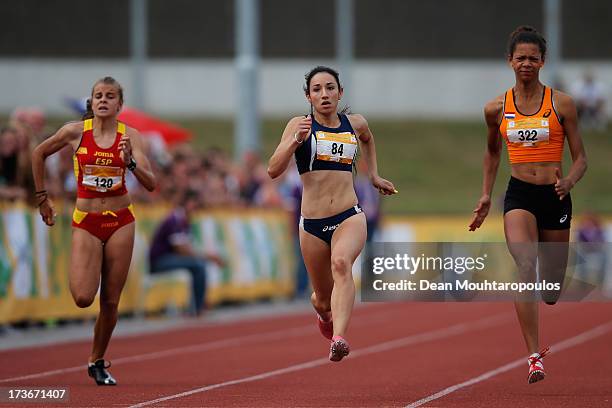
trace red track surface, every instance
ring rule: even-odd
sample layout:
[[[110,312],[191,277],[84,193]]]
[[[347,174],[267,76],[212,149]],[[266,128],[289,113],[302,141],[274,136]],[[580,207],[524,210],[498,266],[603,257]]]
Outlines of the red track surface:
[[[541,306],[542,345],[553,345],[552,353],[545,362],[548,377],[541,383],[527,385],[526,354],[512,305],[502,303],[446,304],[407,303],[403,304],[378,304],[356,309],[347,338],[352,346],[351,355],[338,364],[327,361],[328,344],[317,331],[313,313],[229,323],[113,339],[107,356],[114,363],[111,371],[121,385],[114,387],[97,387],[87,375],[84,362],[91,347],[88,341],[0,352],[0,387],[19,386],[70,387],[71,402],[58,406],[130,406],[167,397],[151,406],[240,406],[244,407],[297,406],[328,407],[398,406],[477,407],[545,407],[612,406],[612,304],[562,304],[552,307]],[[494,370],[520,359],[519,363],[500,373]],[[462,383],[430,401],[424,399],[448,388]],[[464,384],[488,372],[488,378]],[[62,370],[48,375],[40,374],[51,370]]]

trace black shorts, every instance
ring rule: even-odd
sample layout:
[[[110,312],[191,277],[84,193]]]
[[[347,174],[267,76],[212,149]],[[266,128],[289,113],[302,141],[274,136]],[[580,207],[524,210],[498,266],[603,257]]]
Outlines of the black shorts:
[[[331,243],[333,234],[342,222],[352,216],[363,212],[362,208],[358,204],[336,215],[324,218],[316,219],[306,219],[301,217],[300,222],[300,226],[307,232],[319,238],[331,246]]]
[[[522,209],[528,211],[534,215],[536,219],[538,229],[555,230],[564,230],[570,228],[572,213],[572,206],[571,197],[569,193],[561,201],[555,190],[554,184],[542,185],[536,185],[511,177],[507,189],[504,202],[504,214],[515,209]]]

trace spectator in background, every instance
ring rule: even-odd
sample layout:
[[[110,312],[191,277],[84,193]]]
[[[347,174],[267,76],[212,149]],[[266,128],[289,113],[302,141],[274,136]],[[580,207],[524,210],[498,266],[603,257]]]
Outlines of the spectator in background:
[[[162,222],[155,231],[149,254],[150,272],[154,274],[166,272],[176,269],[187,269],[192,277],[192,293],[191,312],[197,316],[201,314],[204,308],[206,291],[206,259],[222,264],[221,260],[217,256],[201,254],[196,251],[192,245],[191,226],[191,217],[196,209],[200,206],[199,197],[199,192],[189,189],[178,195],[178,200],[174,209]]]
[[[595,213],[587,212],[582,217],[578,229],[576,238],[578,245],[578,261],[576,273],[577,278],[581,280],[584,286],[596,287],[602,285],[605,278],[606,256],[606,240],[605,233],[599,218]]]
[[[34,190],[34,182],[31,165],[31,155],[34,148],[40,142],[46,138],[45,132],[46,120],[44,113],[40,110],[36,108],[17,108],[12,112],[10,121],[11,125],[16,131],[18,135],[18,185],[24,188],[27,193],[27,201],[31,204],[35,203],[34,195],[32,193]]]
[[[373,239],[377,231],[379,226],[381,210],[380,205],[380,197],[378,192],[372,185],[367,176],[367,166],[364,160],[357,160],[357,175],[354,181],[355,190],[360,204],[366,216],[367,235],[366,244],[369,244]]]
[[[0,131],[0,200],[10,200],[25,199],[27,195],[25,189],[20,185],[18,176],[19,170],[18,164],[19,156],[19,148],[18,133],[16,129],[12,127],[3,127]]]
[[[579,80],[572,88],[571,92],[575,98],[577,111],[580,125],[582,129],[587,130],[594,129],[600,131],[604,131],[606,126],[605,105],[605,90],[604,85],[595,80],[593,72],[589,70],[584,73],[583,79]]]
[[[34,144],[37,144],[48,137],[51,132],[47,131],[46,127],[47,123],[45,114],[41,109],[33,107],[28,108],[16,108],[11,114],[11,121],[25,125],[27,125],[32,134]]]
[[[205,200],[204,202],[207,207],[215,207],[231,205],[236,206],[241,205],[240,192],[239,171],[237,166],[233,164],[224,151],[214,146],[206,151],[203,158],[202,165],[207,173],[207,181],[205,191]]]
[[[255,193],[252,204],[258,207],[263,208],[282,208],[284,204],[283,198],[279,191],[280,184],[277,180],[273,180],[269,178],[262,181]]]
[[[258,153],[253,151],[248,151],[243,154],[242,166],[240,170],[240,176],[241,196],[247,205],[251,205],[255,203],[256,196],[258,191],[266,182],[268,178],[266,167],[264,166]]]

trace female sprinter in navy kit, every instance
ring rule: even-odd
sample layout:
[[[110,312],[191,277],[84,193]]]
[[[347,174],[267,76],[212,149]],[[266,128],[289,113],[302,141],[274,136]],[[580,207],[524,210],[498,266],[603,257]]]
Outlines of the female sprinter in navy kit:
[[[100,311],[95,325],[92,351],[88,363],[88,373],[98,385],[115,385],[116,381],[107,370],[111,363],[103,359],[117,320],[119,299],[129,271],[135,234],[134,213],[125,184],[125,173],[128,168],[148,191],[154,191],[156,181],[148,161],[142,150],[139,132],[116,120],[123,103],[123,90],[119,83],[109,76],[97,81],[93,86],[91,98],[88,102],[88,111],[82,121],[67,123],[53,135],[36,147],[32,154],[32,163],[39,209],[44,222],[51,227],[55,222],[55,209],[44,188],[45,159],[68,145],[73,149],[75,175],[78,183],[77,198],[73,218],[71,266],[69,276],[70,291],[78,307],[84,308],[91,305],[100,288]]]
[[[352,265],[364,246],[366,238],[366,219],[358,203],[354,188],[352,170],[358,145],[368,166],[371,183],[383,194],[388,195],[396,193],[394,185],[378,175],[374,139],[367,122],[363,116],[337,113],[337,108],[343,92],[337,71],[327,67],[317,66],[306,75],[305,94],[311,106],[311,115],[292,118],[287,124],[279,144],[269,161],[268,173],[273,178],[280,176],[286,169],[293,154],[303,183],[302,215],[299,230],[301,250],[314,290],[311,301],[317,313],[319,329],[324,336],[331,341],[329,359],[337,362],[350,353],[349,344],[344,338],[349,322],[355,298],[355,288],[352,276]]]

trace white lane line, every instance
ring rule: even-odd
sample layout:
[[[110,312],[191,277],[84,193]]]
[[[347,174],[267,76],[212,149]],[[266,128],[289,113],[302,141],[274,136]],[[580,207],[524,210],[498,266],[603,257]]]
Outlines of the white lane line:
[[[473,321],[454,325],[385,342],[351,352],[350,358],[354,358],[399,348],[419,343],[442,339],[466,333],[475,330],[487,328],[498,325],[511,320],[514,316],[514,313],[504,313]],[[139,403],[131,406],[130,408],[144,407],[162,402],[205,392],[224,387],[251,382],[320,366],[331,363],[327,357],[318,359],[255,375],[206,386],[167,396]]]
[[[458,390],[478,383],[518,367],[526,364],[526,358],[521,358],[494,369],[461,383],[449,387],[436,393],[407,405],[405,408],[415,408],[443,397]],[[612,330],[612,320],[610,322],[597,326],[587,331],[562,341],[551,346],[551,351],[558,352],[584,343],[606,334]]]
[[[158,359],[173,356],[219,349],[236,346],[243,346],[247,344],[253,344],[281,338],[286,338],[297,337],[316,332],[315,318],[313,316],[313,324],[271,332],[261,333],[256,333],[239,337],[227,338],[189,346],[185,346],[159,351],[123,357],[112,360],[113,365],[125,363],[138,362]],[[36,373],[8,378],[0,379],[0,383],[14,382],[82,371],[86,370],[86,364],[81,365]],[[388,311],[367,315],[354,321],[353,326],[357,327],[368,324],[384,322],[390,318]]]

